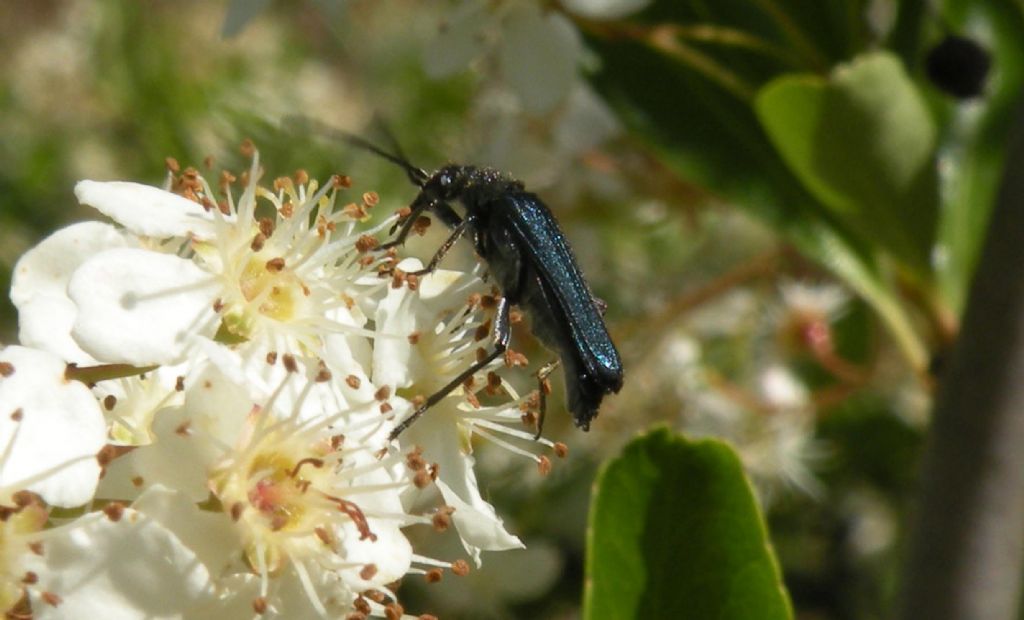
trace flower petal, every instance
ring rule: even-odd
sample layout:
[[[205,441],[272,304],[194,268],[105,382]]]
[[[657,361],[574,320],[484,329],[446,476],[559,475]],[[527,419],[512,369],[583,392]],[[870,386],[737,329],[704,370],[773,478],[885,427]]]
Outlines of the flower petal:
[[[207,211],[202,205],[176,194],[150,186],[131,182],[101,182],[84,180],[75,185],[75,195],[81,203],[95,208],[137,234],[158,239],[173,237],[192,237],[200,239],[208,239],[214,236],[216,215],[214,210]]]
[[[0,402],[4,408],[0,416],[0,487],[12,490],[26,489],[36,492],[52,505],[69,507],[82,505],[92,499],[101,470],[95,456],[105,443],[106,426],[98,403],[85,385],[64,379],[65,363],[50,353],[18,346],[10,346],[0,351],[0,362],[9,363],[14,372],[0,380]]]
[[[107,223],[83,222],[58,230],[23,255],[13,271],[10,298],[19,311],[19,339],[22,344],[50,351],[66,361],[90,365],[96,361],[80,348],[70,335],[77,309],[67,295],[67,285],[73,273],[81,264],[94,255],[108,249],[134,246],[138,243]]]
[[[152,364],[174,364],[183,360],[195,334],[212,335],[214,326],[212,304],[216,289],[211,276],[189,261],[176,256],[138,249],[117,249],[104,252],[90,259],[76,271],[69,284],[68,293],[80,310],[72,334],[86,352],[105,362],[118,362],[142,366]]]
[[[527,113],[539,114],[549,111],[564,99],[577,77],[577,66],[582,49],[578,33],[567,18],[557,13],[542,14],[538,5],[528,4],[511,11],[503,32],[504,36],[499,57],[504,78],[519,97]]]
[[[562,4],[569,12],[591,19],[617,19],[638,11],[650,4],[651,0],[562,0]]]
[[[149,487],[133,504],[133,508],[155,520],[170,531],[197,556],[211,574],[221,574],[226,566],[237,556],[242,545],[237,536],[237,531],[223,512],[204,512],[186,495],[158,484]]]
[[[430,77],[435,79],[447,77],[467,69],[472,61],[485,51],[486,43],[481,31],[487,17],[487,6],[482,2],[463,2],[453,10],[450,15],[446,15],[443,27],[439,27],[438,34],[423,48],[422,61],[425,73]]]
[[[128,508],[119,520],[112,521],[102,514],[91,513],[47,538],[43,555],[30,558],[30,566],[38,577],[38,584],[30,591],[52,593],[60,598],[56,605],[47,603],[33,595],[33,617],[40,620],[76,618],[115,618],[122,620],[187,619],[189,608],[211,597],[208,572],[196,556],[169,531],[154,520]]]
[[[505,550],[525,547],[520,539],[507,531],[495,510],[480,494],[473,466],[475,461],[472,455],[465,453],[461,447],[462,432],[458,427],[459,413],[456,409],[459,398],[447,398],[437,405],[406,431],[402,438],[403,443],[421,446],[425,460],[439,465],[439,476],[436,482],[446,504],[455,508],[452,518],[466,550],[479,566],[481,550]]]

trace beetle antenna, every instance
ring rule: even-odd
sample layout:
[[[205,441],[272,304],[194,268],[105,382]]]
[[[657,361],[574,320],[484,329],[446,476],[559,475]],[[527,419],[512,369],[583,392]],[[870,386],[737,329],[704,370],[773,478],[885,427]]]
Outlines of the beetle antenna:
[[[424,170],[411,164],[395,143],[397,154],[389,152],[367,140],[357,135],[335,128],[301,115],[291,115],[282,119],[282,126],[291,131],[311,133],[314,128],[318,134],[326,135],[371,152],[403,168],[411,182],[419,187],[423,187],[429,178],[429,174]],[[394,140],[390,133],[385,130],[386,134]]]

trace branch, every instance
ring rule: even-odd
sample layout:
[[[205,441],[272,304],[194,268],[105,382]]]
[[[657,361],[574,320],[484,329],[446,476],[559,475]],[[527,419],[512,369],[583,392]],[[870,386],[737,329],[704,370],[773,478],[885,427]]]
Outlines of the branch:
[[[1017,617],[1024,555],[1024,274],[1020,273],[1024,264],[1024,104],[1017,111],[1016,131],[1011,136],[1001,187],[989,225],[988,235],[972,285],[962,326],[935,407],[933,424],[923,462],[921,495],[903,575],[903,589],[898,609],[901,620],[1004,620]]]

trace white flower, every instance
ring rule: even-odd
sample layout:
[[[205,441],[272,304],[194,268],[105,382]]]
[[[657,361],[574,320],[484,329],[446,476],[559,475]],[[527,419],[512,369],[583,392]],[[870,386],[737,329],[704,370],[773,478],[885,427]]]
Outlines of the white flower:
[[[414,482],[398,454],[380,461],[376,455],[381,440],[370,424],[350,421],[359,417],[354,410],[322,411],[318,417],[302,417],[303,402],[318,383],[328,385],[333,381],[328,372],[310,381],[292,372],[284,380],[306,386],[288,411],[278,412],[283,384],[262,400],[252,400],[245,385],[238,385],[212,364],[186,387],[183,406],[158,412],[154,424],[155,441],[115,460],[109,467],[111,478],[142,479],[148,488],[135,502],[134,507],[156,519],[192,548],[215,580],[222,599],[248,595],[251,604],[290,617],[304,609],[329,618],[350,610],[359,593],[395,581],[410,571],[413,555],[401,528],[428,520],[405,513],[399,495]],[[364,408],[374,410],[374,425],[387,428],[372,396]],[[215,503],[204,511],[195,507],[209,496]],[[259,577],[255,587],[241,577],[254,573]],[[378,439],[372,446],[362,441],[367,435]]]

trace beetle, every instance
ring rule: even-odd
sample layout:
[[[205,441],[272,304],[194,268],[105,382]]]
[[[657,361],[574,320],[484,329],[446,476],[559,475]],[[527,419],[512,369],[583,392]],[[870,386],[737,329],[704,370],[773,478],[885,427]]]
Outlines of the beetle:
[[[547,206],[538,196],[525,190],[524,184],[492,168],[449,164],[431,174],[413,165],[398,151],[394,155],[357,136],[341,132],[334,132],[351,144],[370,151],[403,168],[412,183],[421,188],[404,219],[396,227],[398,235],[378,247],[385,250],[403,244],[422,214],[432,214],[453,231],[425,267],[411,275],[422,275],[434,271],[447,253],[463,236],[469,235],[478,256],[484,260],[500,291],[492,332],[494,349],[433,394],[389,434],[392,441],[435,404],[507,350],[511,335],[510,308],[518,305],[530,318],[532,331],[543,345],[557,354],[563,368],[568,404],[576,426],[587,431],[606,394],[620,391],[623,383],[623,366],[603,320],[604,304],[593,296],[567,240]],[[536,436],[542,432],[545,409],[544,379],[554,364],[538,372],[540,405]],[[461,216],[452,206],[455,202],[462,206]]]

